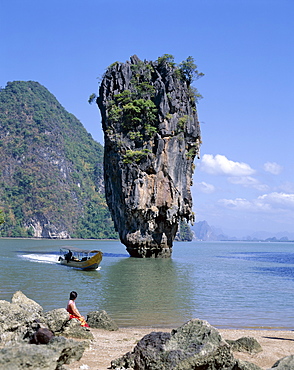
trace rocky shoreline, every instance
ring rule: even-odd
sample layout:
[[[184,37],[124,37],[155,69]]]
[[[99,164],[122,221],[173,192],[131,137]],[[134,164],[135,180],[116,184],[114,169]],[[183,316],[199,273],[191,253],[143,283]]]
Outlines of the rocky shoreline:
[[[273,368],[277,370],[294,369],[294,331],[264,330],[249,330],[217,329],[213,327],[206,321],[195,319],[189,321],[178,328],[168,332],[166,328],[118,328],[105,311],[90,312],[87,316],[87,321],[92,324],[90,329],[82,327],[74,320],[69,320],[68,314],[64,308],[60,308],[44,313],[42,306],[28,298],[21,292],[16,292],[13,296],[11,302],[0,300],[0,369],[11,370],[25,369],[64,370],[94,369],[139,370],[176,369],[215,370],[219,369],[234,370],[253,370]],[[48,332],[53,335],[48,340],[48,344],[37,345],[35,340],[37,336],[42,342]]]
[[[65,308],[58,308],[51,311],[45,312],[39,304],[25,296],[22,292],[18,291],[12,297],[11,303],[0,299],[0,369],[11,370],[25,369],[30,368],[35,370],[42,369],[50,370],[63,369],[63,365],[66,365],[81,359],[85,350],[94,338],[92,333],[89,328],[80,326],[80,322],[76,319],[70,319],[69,315]],[[87,322],[94,328],[102,328],[107,331],[118,330],[117,325],[110,319],[105,311],[94,311],[87,314]]]
[[[75,362],[68,366],[68,370],[79,370],[83,369],[94,370],[109,370],[110,366],[112,360],[122,357],[126,353],[133,350],[140,339],[151,332],[158,331],[167,331],[167,328],[156,328],[150,327],[148,328],[132,327],[121,328],[117,331],[108,332],[102,329],[91,329],[94,339],[85,351],[83,356],[80,360]],[[221,336],[226,339],[236,340],[243,337],[254,337],[262,347],[263,351],[258,353],[254,353],[233,351],[235,358],[250,362],[258,366],[262,369],[269,369],[280,359],[289,356],[294,353],[294,331],[268,330],[236,329],[219,329]]]

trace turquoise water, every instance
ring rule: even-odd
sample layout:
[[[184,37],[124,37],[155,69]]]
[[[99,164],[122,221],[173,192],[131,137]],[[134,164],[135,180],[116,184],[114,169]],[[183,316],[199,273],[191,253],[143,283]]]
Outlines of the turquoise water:
[[[173,257],[169,259],[135,259],[129,257],[123,245],[117,241],[45,240],[0,239],[0,299],[10,301],[13,293],[19,290],[43,306],[46,311],[56,308],[65,307],[71,290],[78,291],[77,305],[82,314],[95,310],[106,310],[119,326],[136,326],[177,327],[192,318],[204,319],[214,326],[221,328],[277,328],[294,329],[293,303],[294,299],[294,243],[214,242],[175,242],[173,250]],[[85,272],[57,264],[59,248],[66,245],[89,249],[101,249],[104,254],[100,269],[96,271]]]

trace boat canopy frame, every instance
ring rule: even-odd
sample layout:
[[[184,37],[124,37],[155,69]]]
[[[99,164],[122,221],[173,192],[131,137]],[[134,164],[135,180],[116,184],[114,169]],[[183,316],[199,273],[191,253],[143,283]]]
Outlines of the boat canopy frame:
[[[90,255],[100,252],[100,250],[92,250],[82,249],[75,247],[71,247],[65,246],[67,247],[61,247],[60,250],[60,255],[64,255],[65,256],[70,250],[72,253],[72,255],[80,260],[85,257],[90,258]]]
[[[74,253],[85,253],[83,254],[97,253],[101,251],[99,250],[93,250],[81,249],[77,247],[63,246],[65,247],[60,247],[60,251],[69,251],[69,250],[73,252]]]

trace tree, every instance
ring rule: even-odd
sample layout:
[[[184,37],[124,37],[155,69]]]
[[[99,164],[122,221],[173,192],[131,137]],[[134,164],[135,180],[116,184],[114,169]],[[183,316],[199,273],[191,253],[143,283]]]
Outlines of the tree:
[[[176,63],[174,61],[174,56],[170,54],[164,54],[164,55],[160,57],[159,56],[157,60],[158,64],[160,64],[167,63],[169,66],[174,67],[176,66]]]
[[[179,229],[177,235],[177,240],[182,241],[192,241],[193,239],[193,233],[189,225],[186,220],[181,220],[179,224]]]
[[[179,68],[183,76],[190,85],[194,80],[198,80],[200,78],[204,76],[204,74],[198,71],[197,66],[194,61],[194,57],[190,56],[185,60],[183,61],[179,64]]]

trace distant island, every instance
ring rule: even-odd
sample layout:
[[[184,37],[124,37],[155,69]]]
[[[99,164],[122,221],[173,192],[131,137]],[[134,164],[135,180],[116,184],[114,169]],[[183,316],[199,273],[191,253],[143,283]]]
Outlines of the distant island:
[[[206,221],[199,221],[194,224],[191,228],[193,235],[193,240],[202,241],[255,241],[278,242],[283,242],[294,241],[294,234],[288,233],[287,232],[281,233],[276,233],[276,235],[272,235],[266,232],[256,232],[251,235],[244,236],[240,238],[234,236],[230,236],[226,235],[219,229],[209,225]]]

